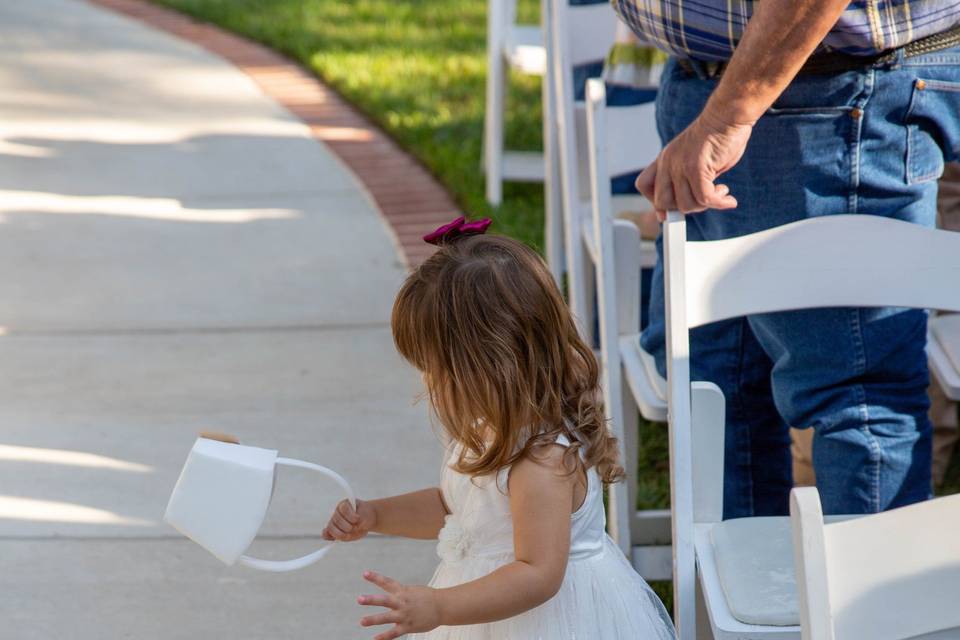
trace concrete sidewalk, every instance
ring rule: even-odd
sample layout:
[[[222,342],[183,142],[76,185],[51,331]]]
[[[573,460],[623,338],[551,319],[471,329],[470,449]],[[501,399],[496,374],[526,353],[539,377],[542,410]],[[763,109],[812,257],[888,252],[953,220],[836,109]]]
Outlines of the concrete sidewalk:
[[[159,522],[168,496],[197,430],[212,429],[236,433],[242,440],[333,467],[347,476],[361,496],[385,495],[437,483],[440,452],[423,405],[413,406],[419,378],[395,355],[389,332],[389,309],[404,269],[385,225],[358,183],[298,120],[263,96],[247,77],[205,51],[77,0],[35,0],[0,4],[0,589],[0,638],[369,638],[374,634],[358,629],[361,570],[372,567],[403,580],[426,581],[436,561],[432,544],[377,538],[337,549],[317,565],[293,574],[266,574],[225,566]],[[283,475],[267,525],[253,550],[266,557],[287,557],[311,550],[336,496],[334,488],[296,471]]]

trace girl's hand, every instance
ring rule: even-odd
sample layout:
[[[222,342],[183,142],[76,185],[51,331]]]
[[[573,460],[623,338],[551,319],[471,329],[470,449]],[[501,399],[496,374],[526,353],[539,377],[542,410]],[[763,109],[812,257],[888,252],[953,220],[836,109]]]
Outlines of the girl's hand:
[[[375,508],[368,502],[357,500],[355,510],[348,500],[343,500],[338,505],[322,533],[324,539],[332,541],[353,541],[363,538],[376,524],[377,517]]]
[[[363,627],[387,624],[395,624],[392,628],[375,636],[374,640],[392,640],[409,633],[430,631],[440,625],[440,609],[436,590],[430,587],[413,585],[403,585],[387,577],[368,570],[363,576],[368,581],[380,587],[386,593],[379,595],[363,595],[358,598],[358,603],[362,605],[386,607],[391,611],[364,617],[360,622]]]

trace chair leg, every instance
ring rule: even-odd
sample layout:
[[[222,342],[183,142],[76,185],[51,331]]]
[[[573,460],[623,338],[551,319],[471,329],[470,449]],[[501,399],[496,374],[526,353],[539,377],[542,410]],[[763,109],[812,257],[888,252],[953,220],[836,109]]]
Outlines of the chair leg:
[[[504,27],[502,2],[493,0],[488,3],[487,71],[484,134],[484,158],[486,185],[486,199],[491,206],[499,206],[502,201],[505,101],[507,77],[507,66],[503,56],[503,31]]]
[[[638,480],[639,432],[639,410],[625,377],[623,377],[621,399],[625,458],[623,464],[626,475],[628,503],[631,509],[631,524],[633,526],[634,513],[637,509]],[[631,525],[631,540],[632,544],[637,544],[638,533]]]

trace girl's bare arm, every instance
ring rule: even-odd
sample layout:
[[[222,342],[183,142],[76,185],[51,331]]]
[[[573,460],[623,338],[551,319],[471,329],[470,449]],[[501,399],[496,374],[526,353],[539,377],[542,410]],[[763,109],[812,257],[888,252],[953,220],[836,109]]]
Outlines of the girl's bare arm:
[[[391,535],[421,539],[436,539],[448,512],[442,498],[439,488],[434,487],[410,493],[369,501],[357,500],[356,510],[345,500],[339,503],[322,535],[327,540],[352,541],[362,538],[370,531]]]

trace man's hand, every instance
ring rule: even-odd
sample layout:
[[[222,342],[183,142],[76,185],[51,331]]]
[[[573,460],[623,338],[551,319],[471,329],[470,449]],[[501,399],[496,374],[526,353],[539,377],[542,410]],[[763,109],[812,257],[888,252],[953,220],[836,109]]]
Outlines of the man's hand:
[[[734,166],[742,156],[752,131],[751,124],[729,124],[705,110],[692,124],[669,143],[661,152],[655,162],[647,167],[637,178],[636,187],[653,204],[659,219],[663,222],[667,210],[679,210],[685,214],[711,209],[731,209],[738,205],[728,186],[714,182],[719,176]]]
[[[359,622],[363,627],[387,624],[395,624],[392,628],[375,636],[374,640],[392,640],[408,633],[427,632],[440,625],[440,609],[436,590],[427,586],[404,585],[372,571],[364,572],[364,579],[380,587],[386,593],[375,595],[363,595],[358,598],[358,603],[362,605],[385,607],[390,611],[365,617]]]
[[[689,213],[706,209],[728,209],[736,207],[737,202],[726,186],[714,184],[714,180],[737,163],[743,154],[754,125],[789,84],[849,4],[850,0],[783,0],[756,3],[756,8],[728,65],[700,116],[664,148],[654,164],[646,168],[637,179],[636,187],[653,203],[661,222],[669,209]]]
[[[354,541],[365,537],[369,531],[375,527],[377,522],[377,516],[375,508],[369,502],[357,500],[355,510],[348,500],[343,500],[337,506],[322,534],[323,539],[334,541]]]

